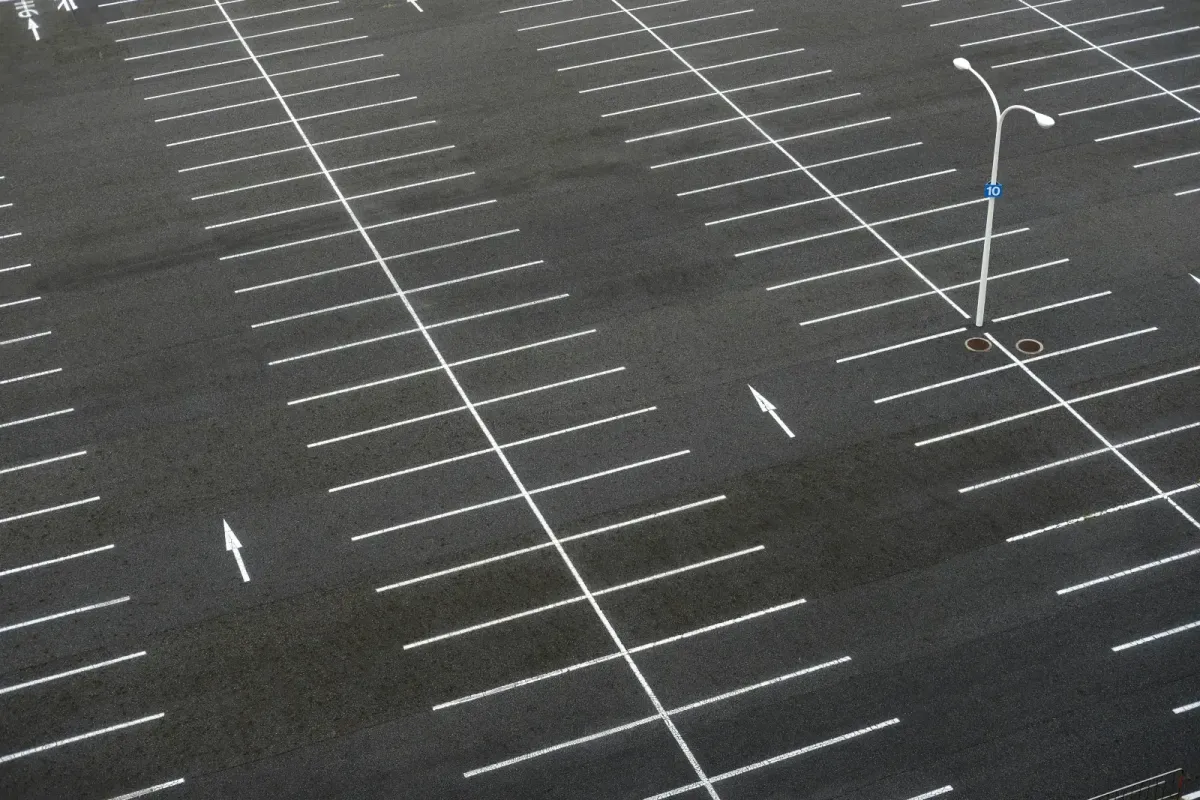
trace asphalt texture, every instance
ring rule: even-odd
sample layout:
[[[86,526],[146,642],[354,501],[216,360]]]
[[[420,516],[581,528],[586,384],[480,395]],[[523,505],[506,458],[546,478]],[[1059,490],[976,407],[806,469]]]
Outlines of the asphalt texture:
[[[931,1],[565,0],[542,2],[194,0],[0,2],[0,798],[180,798],[904,800],[926,798],[1087,800],[1200,773],[1200,289],[1200,6],[1185,0]],[[973,323],[995,121],[983,86],[950,62],[963,56],[1000,96],[1057,118],[1045,131],[1020,110],[1005,119],[985,326]]]

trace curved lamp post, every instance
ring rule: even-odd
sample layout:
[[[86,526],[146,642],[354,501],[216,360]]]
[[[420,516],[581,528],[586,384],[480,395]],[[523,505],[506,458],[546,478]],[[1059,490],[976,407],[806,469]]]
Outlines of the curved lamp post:
[[[990,97],[996,116],[996,132],[991,174],[989,187],[997,183],[1002,125],[1009,112],[1015,109],[1025,111],[1033,115],[1038,125],[1044,129],[1052,127],[1056,122],[1053,118],[1022,105],[1013,105],[1001,110],[995,93],[987,82],[971,65],[967,59],[959,57],[953,60],[953,64],[959,71],[968,71],[980,80]],[[988,209],[985,232],[981,272],[975,323],[977,327],[983,325],[995,203],[996,195],[988,191]]]

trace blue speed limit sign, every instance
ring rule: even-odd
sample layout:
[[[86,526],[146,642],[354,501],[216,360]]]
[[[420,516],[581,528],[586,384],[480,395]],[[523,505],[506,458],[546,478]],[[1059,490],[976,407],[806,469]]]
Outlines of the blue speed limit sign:
[[[985,197],[990,198],[998,198],[1002,196],[1003,190],[1003,184],[987,183],[985,186]]]

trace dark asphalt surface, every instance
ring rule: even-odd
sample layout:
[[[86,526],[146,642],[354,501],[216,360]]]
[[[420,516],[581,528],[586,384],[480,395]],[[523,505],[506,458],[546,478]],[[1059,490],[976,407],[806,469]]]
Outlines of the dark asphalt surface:
[[[511,3],[134,0],[62,10],[38,0],[39,42],[7,1],[0,9],[0,406],[0,798],[564,798],[866,799],[1082,800],[1176,768],[1200,774],[1200,710],[1172,712],[1200,699],[1200,625],[1119,651],[1112,648],[1200,621],[1200,342],[1198,194],[1200,98],[1200,6],[1127,0],[818,3],[813,0]],[[1002,98],[1058,117],[1048,132],[1016,113],[1006,123],[988,305],[990,352],[969,353],[993,124],[983,87],[950,63],[967,56]],[[222,519],[239,537],[249,583],[225,546]],[[1037,361],[1014,354],[1020,337],[1045,344]],[[780,423],[759,409],[749,384],[773,404]]]

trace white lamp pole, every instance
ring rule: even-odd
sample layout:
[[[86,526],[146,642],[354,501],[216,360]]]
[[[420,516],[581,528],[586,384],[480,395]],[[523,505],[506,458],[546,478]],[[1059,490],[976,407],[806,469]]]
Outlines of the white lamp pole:
[[[1013,105],[1001,110],[995,93],[987,82],[971,65],[966,58],[954,58],[953,64],[959,71],[968,71],[980,80],[990,97],[996,117],[996,131],[990,185],[997,184],[1002,125],[1009,112],[1015,109],[1023,110],[1033,115],[1038,125],[1044,129],[1052,127],[1055,123],[1053,118],[1022,105]],[[983,325],[995,203],[996,196],[988,192],[988,206],[981,271],[975,323],[979,328]]]

